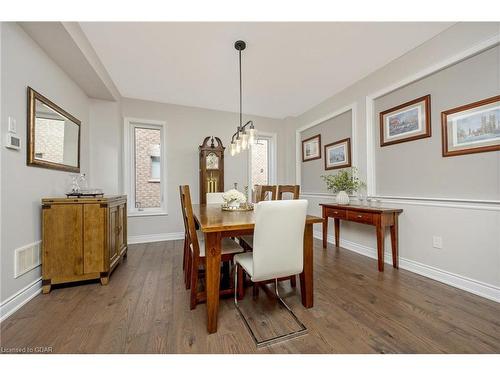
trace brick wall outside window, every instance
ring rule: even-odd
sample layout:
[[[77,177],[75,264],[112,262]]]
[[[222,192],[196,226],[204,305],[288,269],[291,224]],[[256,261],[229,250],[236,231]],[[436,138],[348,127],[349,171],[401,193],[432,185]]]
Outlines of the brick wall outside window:
[[[135,188],[136,192],[136,205],[140,208],[156,208],[161,207],[161,203],[160,180],[151,180],[151,166],[153,149],[160,144],[161,134],[160,130],[153,129],[135,128],[135,152],[136,158],[135,162],[136,176],[136,184]]]

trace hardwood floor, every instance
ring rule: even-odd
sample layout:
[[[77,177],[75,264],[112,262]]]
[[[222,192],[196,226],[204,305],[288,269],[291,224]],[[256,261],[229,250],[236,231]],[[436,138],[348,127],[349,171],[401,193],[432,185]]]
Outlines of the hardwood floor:
[[[403,270],[397,270],[387,267],[384,273],[377,272],[376,261],[348,251],[329,246],[328,250],[323,250],[320,241],[315,240],[315,306],[307,311],[300,302],[300,288],[291,289],[288,281],[280,286],[287,302],[309,329],[309,333],[305,336],[266,348],[257,350],[230,298],[221,301],[218,333],[207,335],[205,305],[199,305],[193,312],[189,308],[189,293],[185,290],[182,279],[182,241],[174,241],[130,246],[128,258],[113,273],[108,286],[101,286],[97,283],[88,283],[75,287],[57,287],[48,295],[39,295],[1,324],[0,344],[3,348],[50,347],[56,353],[500,353],[500,304],[482,298]],[[257,301],[253,301],[250,289],[241,305],[261,331],[278,331],[286,327],[279,309],[262,291]]]

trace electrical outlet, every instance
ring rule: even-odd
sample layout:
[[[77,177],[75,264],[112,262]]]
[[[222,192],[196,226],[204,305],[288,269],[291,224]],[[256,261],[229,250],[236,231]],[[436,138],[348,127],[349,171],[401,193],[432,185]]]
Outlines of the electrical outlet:
[[[433,236],[433,247],[437,249],[442,249],[443,247],[443,241],[441,236]]]

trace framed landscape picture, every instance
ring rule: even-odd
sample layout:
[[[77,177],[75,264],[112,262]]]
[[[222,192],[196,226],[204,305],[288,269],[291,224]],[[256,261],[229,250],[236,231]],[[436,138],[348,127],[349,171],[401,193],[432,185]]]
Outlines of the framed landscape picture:
[[[351,153],[350,138],[346,138],[324,146],[325,148],[325,170],[329,170],[350,167],[351,165]]]
[[[410,101],[384,111],[380,113],[380,143],[381,147],[422,138],[431,137],[430,94]]]
[[[321,158],[321,135],[319,134],[302,141],[302,161],[304,162],[319,159]]]
[[[474,153],[500,150],[500,95],[441,112],[442,132],[442,149],[444,157]]]

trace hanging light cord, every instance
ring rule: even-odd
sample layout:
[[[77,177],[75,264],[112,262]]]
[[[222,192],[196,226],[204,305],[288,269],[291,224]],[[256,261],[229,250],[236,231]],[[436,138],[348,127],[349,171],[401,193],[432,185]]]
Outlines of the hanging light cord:
[[[239,103],[240,107],[240,112],[239,116],[240,120],[240,124],[239,126],[241,129],[242,125],[242,78],[241,59],[241,48],[239,51],[239,84],[240,88],[239,89],[240,99]]]

